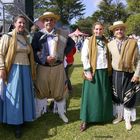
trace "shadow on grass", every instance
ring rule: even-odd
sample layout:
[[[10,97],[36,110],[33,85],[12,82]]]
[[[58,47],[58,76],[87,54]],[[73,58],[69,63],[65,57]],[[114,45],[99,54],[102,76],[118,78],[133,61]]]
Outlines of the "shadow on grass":
[[[83,66],[82,63],[80,64],[74,64],[74,68],[81,68]]]
[[[71,94],[73,98],[81,98],[82,88],[82,84],[80,82],[79,84],[73,85],[73,89],[72,94]]]
[[[55,136],[58,135],[59,131],[58,133],[58,127],[67,125],[59,118],[58,114],[48,113],[46,113],[41,117],[33,122],[27,123],[24,124],[22,128],[23,135],[22,136],[21,140],[41,140],[50,138]],[[0,135],[0,139],[3,140],[16,140],[14,136],[14,127],[10,125],[2,124],[0,124],[0,131],[1,129]],[[70,109],[67,111],[67,115],[69,119],[69,123],[67,124],[70,124],[79,120],[79,109],[73,109],[75,110]],[[59,130],[60,132],[60,127]]]

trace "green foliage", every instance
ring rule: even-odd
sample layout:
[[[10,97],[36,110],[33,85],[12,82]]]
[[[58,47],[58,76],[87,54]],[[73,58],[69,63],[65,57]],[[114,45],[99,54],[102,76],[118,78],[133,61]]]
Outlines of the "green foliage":
[[[129,34],[133,34],[140,35],[140,14],[137,14],[133,15],[129,16],[129,17],[126,22],[127,26],[127,32],[126,32],[129,36]]]
[[[90,35],[92,34],[92,27],[93,21],[91,17],[86,17],[88,18],[78,20],[76,23],[81,31]]]
[[[117,1],[111,0],[102,0],[99,4],[98,6],[99,10],[98,10],[92,15],[94,20],[96,20],[104,22],[105,24],[108,23],[112,23],[117,20],[124,20],[122,21],[126,20],[127,16],[127,13],[126,13],[124,4],[120,1],[116,0]]]
[[[140,13],[140,0],[126,0],[128,5],[128,9],[127,9],[129,13],[133,14],[138,13]]]
[[[81,29],[87,28],[89,29],[86,29],[88,33],[91,33],[91,29],[92,25],[93,24],[98,21],[104,22],[103,23],[105,26],[105,35],[109,36],[110,34],[109,30],[108,29],[109,26],[115,21],[119,20],[123,20],[125,22],[128,16],[128,15],[125,9],[125,5],[121,2],[123,1],[115,0],[116,1],[112,0],[103,0],[99,3],[98,8],[98,10],[94,12],[92,16],[78,21],[77,24]]]
[[[79,0],[51,0],[47,1],[41,0],[35,0],[34,5],[35,17],[39,17],[37,16],[40,15],[44,12],[47,11],[51,11],[56,13],[60,15],[61,17],[61,22],[65,24],[69,24],[72,19],[74,18],[78,18],[82,16],[83,16],[84,12],[83,12],[85,9],[85,5]]]

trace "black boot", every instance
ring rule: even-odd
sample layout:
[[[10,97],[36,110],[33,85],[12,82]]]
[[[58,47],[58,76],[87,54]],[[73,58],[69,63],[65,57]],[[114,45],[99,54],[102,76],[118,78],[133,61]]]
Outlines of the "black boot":
[[[21,125],[16,125],[15,128],[15,137],[17,138],[21,138],[22,134]]]

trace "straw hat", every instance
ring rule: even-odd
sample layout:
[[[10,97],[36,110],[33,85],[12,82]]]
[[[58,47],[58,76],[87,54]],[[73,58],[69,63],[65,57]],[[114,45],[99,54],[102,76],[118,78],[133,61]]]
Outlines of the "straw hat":
[[[126,25],[122,22],[124,21],[117,21],[115,22],[114,22],[112,26],[109,27],[109,30],[113,31],[114,29],[118,27],[122,27],[126,28]]]
[[[59,20],[60,18],[60,16],[55,14],[52,12],[44,12],[46,13],[42,13],[44,14],[38,18],[38,19],[42,21],[43,20],[48,17],[50,18],[54,18],[55,20]]]

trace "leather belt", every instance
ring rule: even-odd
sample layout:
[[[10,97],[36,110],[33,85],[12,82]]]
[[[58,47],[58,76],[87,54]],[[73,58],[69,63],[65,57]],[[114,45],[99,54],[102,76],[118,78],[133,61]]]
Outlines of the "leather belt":
[[[57,66],[63,63],[61,62],[63,61],[57,60],[56,62],[52,64],[47,64],[49,63],[44,64],[44,66],[52,67]]]

